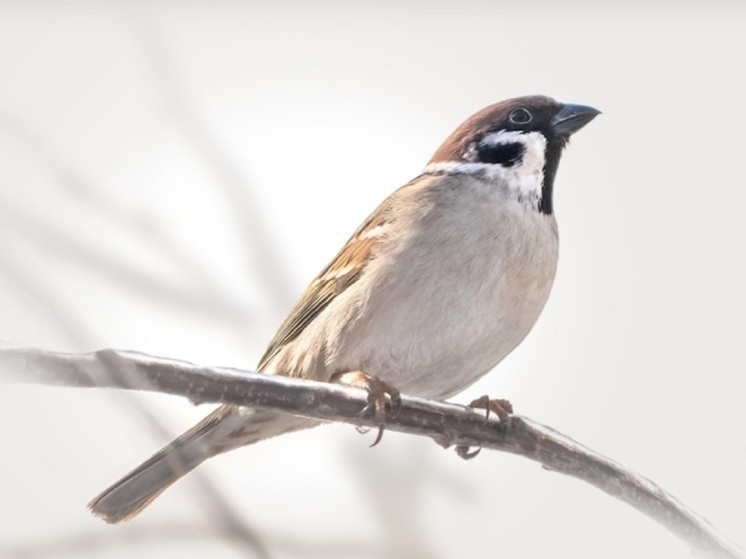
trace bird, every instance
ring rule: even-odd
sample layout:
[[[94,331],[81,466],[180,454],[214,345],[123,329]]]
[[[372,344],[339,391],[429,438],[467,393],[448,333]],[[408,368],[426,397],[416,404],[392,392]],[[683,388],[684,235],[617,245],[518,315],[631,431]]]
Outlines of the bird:
[[[339,252],[306,289],[273,338],[258,365],[258,372],[311,380],[337,382],[365,388],[375,397],[376,413],[399,399],[399,393],[440,400],[452,397],[486,374],[523,341],[537,320],[549,296],[558,262],[558,231],[553,202],[555,179],[561,155],[570,137],[601,113],[591,106],[562,103],[540,94],[499,101],[470,116],[449,135],[418,176],[392,193],[366,218]],[[173,483],[210,457],[262,440],[319,425],[319,421],[270,410],[224,404],[88,503],[91,513],[112,524],[135,517]]]

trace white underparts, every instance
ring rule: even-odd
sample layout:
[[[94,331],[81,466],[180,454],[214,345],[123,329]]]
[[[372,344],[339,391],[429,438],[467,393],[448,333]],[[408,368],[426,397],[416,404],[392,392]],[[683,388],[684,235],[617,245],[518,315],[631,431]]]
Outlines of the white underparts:
[[[488,135],[480,140],[480,145],[496,145],[514,143],[521,143],[526,148],[520,161],[510,165],[476,162],[477,153],[477,144],[472,144],[463,156],[461,161],[451,161],[431,163],[424,170],[424,174],[466,174],[504,183],[508,189],[514,192],[519,201],[534,208],[538,208],[541,200],[546,154],[546,137],[539,132],[499,131]]]

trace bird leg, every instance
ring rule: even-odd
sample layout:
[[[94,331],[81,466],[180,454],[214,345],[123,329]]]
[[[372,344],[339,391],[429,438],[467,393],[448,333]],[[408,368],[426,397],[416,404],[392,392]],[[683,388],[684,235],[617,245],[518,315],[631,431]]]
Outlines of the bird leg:
[[[469,405],[470,408],[477,409],[485,409],[485,424],[489,419],[491,411],[496,414],[501,422],[505,422],[513,411],[512,403],[505,399],[491,399],[486,395],[472,401]],[[455,449],[458,456],[466,460],[471,459],[477,456],[481,450],[481,446],[472,452],[468,445],[458,445]]]
[[[385,425],[386,409],[387,404],[395,416],[401,406],[401,398],[399,390],[379,378],[360,371],[349,371],[334,374],[330,380],[338,384],[364,389],[368,394],[368,404],[360,413],[364,415],[373,409],[375,419],[379,427],[378,433],[371,447],[376,446],[382,438]]]

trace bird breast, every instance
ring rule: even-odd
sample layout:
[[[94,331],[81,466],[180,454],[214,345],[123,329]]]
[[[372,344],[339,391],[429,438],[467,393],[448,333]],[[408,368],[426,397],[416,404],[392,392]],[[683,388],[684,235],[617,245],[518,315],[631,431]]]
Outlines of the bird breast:
[[[388,235],[388,245],[379,246],[377,261],[367,269],[354,292],[356,314],[345,319],[327,352],[327,364],[337,369],[361,370],[379,377],[409,394],[429,398],[446,398],[464,389],[490,370],[523,340],[535,323],[547,300],[555,274],[558,252],[557,226],[554,217],[531,210],[515,199],[511,190],[491,183],[462,176],[458,178],[434,178],[417,188],[399,190],[404,210]]]
[[[282,369],[296,369],[293,375],[326,380],[336,372],[358,370],[377,376],[407,394],[428,398],[445,398],[461,391],[490,370],[521,342],[536,321],[548,297],[556,270],[558,243],[555,217],[542,214],[521,203],[507,186],[463,175],[424,177],[396,191],[398,213],[385,230],[375,254],[358,281],[339,296],[282,355]]]

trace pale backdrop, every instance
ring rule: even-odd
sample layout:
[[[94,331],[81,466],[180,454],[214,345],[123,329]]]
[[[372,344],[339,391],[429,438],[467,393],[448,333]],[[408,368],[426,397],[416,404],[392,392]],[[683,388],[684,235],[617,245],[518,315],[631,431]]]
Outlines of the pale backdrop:
[[[544,422],[655,480],[742,545],[746,545],[746,409],[744,399],[746,188],[744,170],[746,11],[723,4],[584,4],[249,2],[31,2],[0,3],[0,338],[4,343],[78,352],[113,346],[218,365],[252,368],[293,301],[368,212],[388,193],[417,174],[441,141],[465,116],[501,98],[537,93],[597,107],[604,113],[572,140],[555,185],[562,250],[556,284],[545,312],[525,343],[488,376],[456,399],[463,402],[485,393],[511,399],[519,412]],[[216,459],[200,469],[280,558],[685,557],[687,548],[644,516],[588,486],[495,451],[467,463],[430,442],[388,432],[375,450],[349,426],[331,426],[269,442]],[[207,412],[171,396],[124,398],[103,392],[4,386],[0,390],[0,556],[35,557],[242,557],[248,554],[216,533],[213,510],[199,499],[196,478],[177,484],[131,525],[112,527],[90,517],[84,505],[89,498],[165,443],[142,418],[146,409],[174,436]]]

